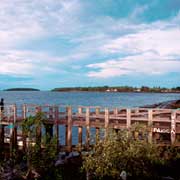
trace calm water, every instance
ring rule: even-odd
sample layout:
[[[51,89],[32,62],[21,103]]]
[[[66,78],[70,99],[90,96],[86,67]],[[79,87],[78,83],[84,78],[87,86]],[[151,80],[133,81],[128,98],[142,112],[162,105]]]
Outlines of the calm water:
[[[77,106],[79,105],[90,106],[115,107],[136,107],[149,104],[152,104],[165,101],[172,100],[180,99],[180,94],[172,93],[163,93],[165,94],[159,93],[115,93],[107,92],[109,93],[103,92],[105,93],[99,92],[49,92],[45,91],[35,92],[14,92],[0,91],[0,98],[4,98],[5,102],[5,104],[12,104],[17,103],[15,104],[20,105],[26,103],[43,105],[44,104],[68,105]],[[65,128],[61,125],[59,131],[59,136],[61,144],[65,144]],[[78,136],[77,138],[78,131],[77,127],[73,127],[73,130],[72,135],[73,133],[72,140],[73,144],[77,144],[78,142]],[[84,127],[83,129],[83,144],[85,141],[85,135],[86,131]],[[95,128],[91,128],[91,136],[94,137],[95,132]]]
[[[27,103],[34,104],[56,104],[77,106],[79,105],[90,106],[115,107],[136,107],[149,104],[152,104],[165,101],[172,100],[180,99],[180,93],[146,93],[128,93],[94,92],[50,92],[46,91],[30,92],[16,92],[0,91],[0,98],[4,98],[6,104],[10,104],[15,103],[19,105],[24,103],[29,104]]]

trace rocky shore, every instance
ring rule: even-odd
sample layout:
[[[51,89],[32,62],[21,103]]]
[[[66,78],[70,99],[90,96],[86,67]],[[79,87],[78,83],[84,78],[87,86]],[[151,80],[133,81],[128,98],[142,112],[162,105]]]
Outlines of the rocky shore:
[[[155,104],[142,106],[141,108],[155,108],[170,109],[179,109],[180,107],[180,98],[179,100],[165,101],[166,102],[157,103]]]

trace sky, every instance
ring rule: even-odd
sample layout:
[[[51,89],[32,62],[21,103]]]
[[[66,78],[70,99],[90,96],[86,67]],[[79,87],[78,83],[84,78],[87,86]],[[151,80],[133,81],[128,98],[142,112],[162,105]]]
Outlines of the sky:
[[[143,86],[148,86],[173,87],[180,86],[180,0],[29,0],[0,0],[0,89],[20,87],[31,87],[46,90],[58,87],[95,86],[134,86],[138,87]]]

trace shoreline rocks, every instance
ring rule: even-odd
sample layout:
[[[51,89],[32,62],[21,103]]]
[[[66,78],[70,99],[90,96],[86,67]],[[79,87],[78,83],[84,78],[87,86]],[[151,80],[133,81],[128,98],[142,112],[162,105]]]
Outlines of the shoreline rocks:
[[[167,101],[163,102],[150,105],[146,105],[139,108],[155,108],[170,109],[179,109],[180,107],[180,99],[178,100]]]

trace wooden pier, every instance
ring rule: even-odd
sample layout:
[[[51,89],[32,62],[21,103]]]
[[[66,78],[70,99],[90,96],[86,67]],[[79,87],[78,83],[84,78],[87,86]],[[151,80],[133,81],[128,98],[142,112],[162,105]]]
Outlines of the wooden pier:
[[[123,108],[113,108],[115,109],[98,107],[88,106],[82,106],[74,107],[70,106],[54,105],[55,106],[46,105],[40,106],[28,104],[18,106],[16,105],[10,105],[4,106],[4,110],[0,112],[0,146],[2,147],[4,143],[9,143],[11,147],[15,147],[22,148],[19,146],[26,146],[27,139],[23,136],[22,131],[18,131],[18,128],[21,122],[28,117],[36,115],[38,112],[42,112],[46,117],[45,123],[49,125],[45,130],[47,132],[52,136],[56,135],[58,138],[57,145],[59,148],[59,150],[64,150],[68,151],[77,150],[79,151],[84,150],[88,150],[91,140],[91,129],[94,128],[94,135],[98,135],[103,128],[105,134],[108,129],[129,129],[135,123],[139,123],[150,127],[150,131],[148,135],[148,139],[150,142],[154,142],[161,146],[164,145],[169,145],[180,146],[180,110],[164,109],[156,109],[134,108],[129,109]],[[65,127],[64,136],[65,144],[62,144],[62,140],[59,135],[61,126]],[[73,144],[72,140],[73,136],[77,136],[78,144]],[[77,133],[73,133],[73,129],[75,126],[77,130]],[[38,133],[41,134],[43,130],[41,128]],[[85,141],[83,141],[83,137],[85,137]]]

